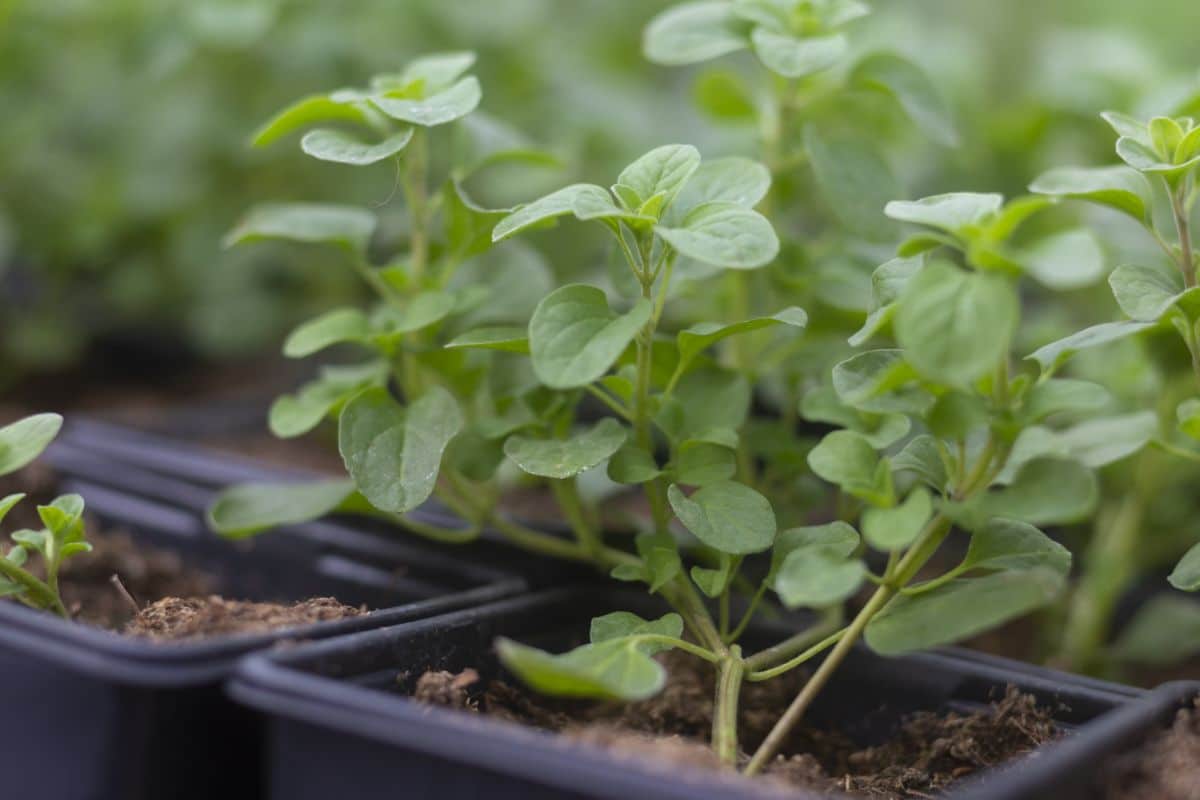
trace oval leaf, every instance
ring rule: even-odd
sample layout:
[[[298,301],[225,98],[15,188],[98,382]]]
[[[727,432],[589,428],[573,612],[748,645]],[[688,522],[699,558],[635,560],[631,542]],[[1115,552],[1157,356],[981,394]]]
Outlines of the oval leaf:
[[[677,517],[701,542],[721,552],[735,555],[759,552],[770,548],[777,531],[776,517],[768,500],[757,492],[743,484],[726,481],[705,486],[689,497],[676,485],[669,486],[668,499]]]
[[[588,385],[603,376],[621,355],[650,317],[651,306],[644,297],[626,314],[620,315],[611,310],[604,292],[597,288],[582,284],[574,284],[560,288],[544,298],[535,311],[529,325],[529,338],[534,369],[540,381],[552,388],[563,389]]]
[[[627,439],[628,431],[620,422],[610,417],[602,420],[591,428],[568,439],[539,439],[523,436],[513,436],[504,443],[504,453],[525,472],[534,475],[557,479],[569,478],[598,465],[614,455]]]

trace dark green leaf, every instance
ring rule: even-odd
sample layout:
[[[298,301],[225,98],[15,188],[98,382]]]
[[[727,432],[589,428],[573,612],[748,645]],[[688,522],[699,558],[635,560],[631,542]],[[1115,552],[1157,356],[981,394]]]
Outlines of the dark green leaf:
[[[585,386],[602,377],[613,365],[650,317],[651,304],[643,298],[626,314],[618,314],[611,310],[604,292],[594,287],[581,284],[572,284],[557,289],[540,302],[529,324],[529,338],[534,369],[541,381],[551,388],[563,389]]]
[[[674,484],[668,489],[669,501],[677,517],[700,541],[720,552],[737,555],[758,552],[768,549],[774,540],[777,529],[776,518],[769,502],[765,497],[743,484],[725,481],[711,484],[700,489],[689,497]]]

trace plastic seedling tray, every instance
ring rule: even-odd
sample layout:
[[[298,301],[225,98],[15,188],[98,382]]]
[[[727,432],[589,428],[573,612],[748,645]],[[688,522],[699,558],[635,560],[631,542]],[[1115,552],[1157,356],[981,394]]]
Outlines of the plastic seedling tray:
[[[343,796],[372,800],[398,796],[482,798],[598,798],[656,800],[700,797],[730,800],[781,796],[777,789],[711,773],[657,770],[554,735],[473,714],[422,706],[407,698],[396,680],[402,672],[412,679],[427,669],[479,669],[485,678],[498,673],[491,646],[500,634],[542,646],[565,647],[580,640],[592,615],[618,609],[654,614],[651,598],[593,589],[552,591],[297,648],[293,651],[259,655],[244,661],[228,688],[235,699],[270,716],[270,797],[303,800]],[[998,696],[1011,684],[1035,695],[1066,732],[1082,731],[1141,696],[1138,691],[1046,670],[1013,668],[1011,662],[976,655],[961,659],[954,648],[896,659],[884,659],[861,648],[853,654],[809,714],[814,725],[838,728],[862,744],[877,742],[890,732],[903,714],[922,709],[976,709]],[[1014,778],[1039,758],[1028,758],[961,782],[946,796],[963,800],[1003,800],[1027,797],[1014,789]],[[790,797],[812,796],[792,791]]]

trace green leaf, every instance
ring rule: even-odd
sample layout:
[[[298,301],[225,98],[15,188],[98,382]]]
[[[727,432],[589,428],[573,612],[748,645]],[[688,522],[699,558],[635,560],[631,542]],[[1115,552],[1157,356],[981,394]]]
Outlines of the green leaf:
[[[685,365],[710,346],[726,338],[736,335],[760,330],[782,324],[799,329],[805,328],[808,321],[807,313],[803,309],[794,306],[785,309],[769,317],[758,317],[736,323],[725,324],[717,323],[700,323],[680,332],[677,337],[681,365]]]
[[[208,520],[211,528],[222,535],[231,538],[244,538],[268,529],[318,519],[339,509],[356,494],[353,482],[349,478],[284,484],[247,484],[233,487],[222,492],[208,509]]]
[[[697,105],[712,118],[725,121],[750,121],[755,118],[757,111],[751,90],[739,76],[732,72],[709,70],[699,76],[694,87],[694,95]]]
[[[1189,549],[1176,566],[1168,578],[1170,584],[1180,590],[1192,592],[1200,590],[1200,543]]]
[[[841,223],[854,233],[876,241],[889,241],[895,238],[896,230],[883,214],[884,209],[893,206],[892,198],[903,194],[888,165],[871,144],[857,139],[823,134],[814,124],[804,129],[804,141],[819,189],[829,208]]]
[[[1179,430],[1190,438],[1200,441],[1200,399],[1191,398],[1182,402],[1177,408],[1177,417]]]
[[[1088,381],[1069,379],[1051,379],[1036,383],[1025,396],[1021,410],[1023,419],[1029,423],[1038,422],[1045,418],[1058,413],[1097,410],[1107,405],[1111,398],[1110,392],[1101,385]]]
[[[930,591],[911,596],[903,595],[896,597],[867,626],[864,639],[872,649],[883,655],[898,655],[958,641],[1025,614],[1052,601],[1063,587],[1063,577],[1049,568],[1030,571],[1000,572],[980,577],[957,579]]]
[[[802,547],[793,550],[785,557],[772,586],[787,608],[808,607],[820,608],[840,603],[854,594],[863,583],[866,573],[866,565],[860,560],[842,556],[836,545]]]
[[[4,475],[17,471],[36,459],[55,438],[62,427],[63,419],[59,414],[45,413],[26,417],[0,428],[0,475]]]
[[[459,335],[445,345],[446,349],[487,349],[528,354],[530,350],[527,329],[516,326],[491,326],[468,331]]]
[[[861,411],[877,413],[923,413],[933,402],[932,396],[918,387],[913,386],[918,376],[912,366],[904,359],[902,350],[884,349],[864,352],[837,364],[832,371],[832,382],[840,400],[847,405]]]
[[[366,315],[357,308],[342,308],[333,310],[303,324],[294,330],[285,341],[283,351],[285,356],[291,358],[301,358],[311,355],[335,344],[366,341],[370,333],[370,327]]]
[[[743,25],[732,12],[730,3],[723,0],[702,0],[673,6],[652,19],[643,32],[643,53],[649,61],[664,65],[684,65],[708,60],[746,48],[748,44]]]
[[[403,310],[399,311],[392,307],[388,307],[378,316],[387,337],[395,338],[427,328],[438,323],[454,312],[457,302],[455,295],[449,292],[433,290],[421,292],[412,297]]]
[[[1090,327],[1044,346],[1026,357],[1037,362],[1044,374],[1053,373],[1076,353],[1082,350],[1089,349],[1125,339],[1154,327],[1155,323],[1149,322],[1121,321],[1120,322],[1104,323]]]
[[[1200,605],[1192,598],[1182,597],[1164,592],[1149,599],[1124,627],[1111,649],[1112,656],[1122,661],[1163,667],[1178,666],[1200,650]]]
[[[1136,171],[1125,166],[1103,167],[1069,167],[1052,169],[1038,177],[1029,187],[1030,191],[1040,194],[1076,198],[1111,207],[1141,221],[1148,222],[1153,204],[1153,196],[1151,188],[1145,177]]]
[[[778,533],[771,555],[771,564],[766,581],[771,584],[790,554],[798,550],[813,548],[828,548],[837,558],[846,559],[855,554],[860,544],[859,533],[848,523],[839,520],[821,525],[792,528]]]
[[[435,487],[443,454],[450,441],[462,430],[463,420],[453,396],[440,387],[433,387],[406,409],[392,399],[386,388],[367,389],[348,402],[341,414],[339,428],[339,448],[347,469],[356,486],[372,505],[381,510],[396,513],[408,512],[428,499]]]
[[[966,440],[970,434],[988,423],[989,419],[988,410],[984,401],[979,395],[951,389],[938,397],[928,414],[927,423],[931,432],[942,439],[951,440]]]
[[[864,436],[873,447],[880,449],[890,446],[908,434],[911,428],[911,420],[904,414],[878,414],[859,411],[843,404],[831,386],[823,386],[814,389],[805,394],[801,404],[801,413],[804,419],[815,422],[824,422],[851,430]]]
[[[929,196],[916,201],[893,201],[888,203],[884,210],[888,217],[900,221],[924,225],[943,230],[959,236],[969,228],[982,225],[988,218],[998,213],[1003,205],[1003,195],[964,192]]]
[[[753,269],[764,266],[775,258],[779,250],[779,241],[769,221],[759,213],[733,203],[712,202],[700,205],[688,212],[678,227],[655,226],[656,233],[677,251],[683,255],[706,264],[733,269]]]
[[[682,635],[683,623],[678,614],[668,614],[659,620],[647,622],[631,614],[618,616],[611,614],[593,621],[591,643],[557,656],[504,638],[497,639],[496,647],[501,663],[535,691],[554,696],[575,697],[631,701],[649,698],[662,689],[666,680],[665,670],[651,655],[666,648],[662,643],[642,641],[638,636],[657,635],[677,638]]]
[[[627,442],[610,459],[607,471],[608,477],[615,482],[630,485],[647,483],[662,474],[652,454],[633,443]]]
[[[707,203],[726,203],[753,209],[765,196],[771,187],[771,174],[764,164],[737,156],[715,159],[703,162],[684,185],[671,208],[668,218],[674,224],[691,210]]]
[[[734,575],[735,560],[733,556],[721,553],[717,568],[709,568],[698,566],[693,566],[689,573],[693,581],[705,596],[712,598],[717,598],[727,590]]]
[[[991,371],[1007,353],[1018,323],[1020,310],[1016,292],[1006,279],[995,274],[965,272],[945,262],[931,262],[911,280],[900,299],[894,323],[897,338],[904,351],[905,357],[922,375],[951,385],[966,386]]]
[[[1150,322],[1159,320],[1173,307],[1183,299],[1186,293],[1182,277],[1177,271],[1142,265],[1123,265],[1116,268],[1109,277],[1109,284],[1120,307],[1133,321]]]
[[[525,473],[555,479],[567,479],[598,465],[615,454],[627,439],[628,431],[621,423],[612,418],[605,418],[592,427],[567,439],[539,439],[520,435],[509,438],[504,445],[504,451]]]
[[[281,396],[272,404],[268,418],[269,427],[273,434],[281,438],[291,438],[309,432],[351,397],[369,386],[382,385],[386,380],[386,366],[377,361],[348,367],[325,367],[317,379],[306,384],[295,394]]]
[[[956,146],[959,140],[952,117],[937,89],[921,69],[906,59],[890,53],[878,53],[866,57],[856,65],[851,74],[851,81],[889,94],[895,99],[914,122],[929,136],[941,144],[950,147]]]
[[[1093,511],[1099,499],[1098,483],[1093,471],[1077,461],[1058,458],[1042,457],[1030,460],[1020,468],[1011,484],[999,490],[986,493],[966,502],[946,506],[946,512],[969,528],[977,530],[995,516],[1020,520],[1036,525],[1063,524],[1080,521]]]
[[[1037,281],[1051,289],[1061,291],[1087,287],[1097,282],[1104,275],[1104,254],[1095,236],[1088,231],[1079,229],[1044,237],[1031,246],[1016,254],[1016,258]]]
[[[10,511],[27,496],[22,493],[17,493],[8,495],[0,499],[0,522],[4,519]]]
[[[355,136],[344,131],[333,129],[317,129],[309,132],[301,139],[301,149],[307,154],[317,159],[330,162],[361,166],[373,164],[395,155],[402,151],[412,138],[413,128],[407,128],[402,131],[376,143],[368,143]]]
[[[307,204],[270,204],[254,207],[238,226],[225,237],[224,244],[228,246],[262,240],[285,240],[304,243],[328,244],[344,248],[358,254],[365,253],[376,226],[376,216],[368,210],[352,206]]]
[[[752,31],[751,38],[753,49],[758,58],[769,70],[787,78],[801,78],[827,69],[835,65],[848,50],[847,38],[841,33],[801,38],[773,31],[763,27],[757,27]]]
[[[457,80],[476,63],[476,54],[470,51],[448,51],[421,56],[409,62],[403,72],[401,82],[406,84],[419,80],[424,82],[426,86],[439,87],[446,86]]]
[[[586,386],[603,376],[612,366],[648,320],[651,312],[650,302],[643,298],[626,314],[618,314],[611,310],[604,292],[594,287],[582,284],[572,284],[557,289],[540,302],[529,323],[529,338],[534,369],[540,381],[551,388],[564,389]]]
[[[295,131],[314,124],[330,122],[343,122],[363,124],[369,124],[368,114],[355,103],[338,102],[325,95],[314,95],[302,99],[280,112],[256,132],[250,141],[254,147],[266,146]]]
[[[979,530],[972,535],[967,554],[958,569],[963,572],[970,570],[1030,570],[1045,568],[1065,577],[1069,573],[1072,560],[1070,551],[1047,536],[1037,528],[1027,523],[1012,519],[996,518],[989,521]]]
[[[886,461],[880,459],[875,450],[863,436],[849,431],[835,431],[825,436],[808,455],[807,461],[814,473],[825,480],[836,485],[851,494],[875,505],[890,506],[894,500],[890,469]]]
[[[602,187],[591,184],[574,184],[563,188],[532,202],[519,207],[497,224],[492,234],[492,242],[498,242],[534,226],[567,214],[575,214],[576,203],[581,201],[602,202],[612,203],[608,194]]]
[[[458,81],[449,87],[427,97],[416,99],[384,95],[374,95],[369,99],[373,105],[388,116],[394,119],[426,127],[441,125],[462,118],[476,109],[482,97],[479,81],[472,75]]]
[[[711,484],[700,489],[689,497],[674,484],[669,487],[668,498],[674,512],[682,524],[703,543],[723,553],[738,555],[759,552],[770,548],[777,531],[776,518],[768,500],[757,492],[743,484],[726,481]]]
[[[680,484],[691,486],[703,486],[731,479],[737,471],[736,459],[734,450],[726,446],[705,441],[689,440],[681,444],[672,467],[673,480]]]
[[[872,547],[884,551],[903,550],[914,542],[932,515],[933,511],[932,498],[924,488],[917,487],[902,504],[889,509],[871,508],[864,510],[862,517],[863,536]]]
[[[894,471],[906,471],[914,473],[918,478],[931,488],[940,493],[944,493],[953,470],[952,465],[947,463],[948,455],[937,440],[932,436],[923,434],[913,438],[903,449],[892,458],[892,467]]]
[[[624,169],[618,177],[618,184],[632,189],[639,200],[639,205],[660,194],[664,194],[663,207],[669,206],[700,165],[701,156],[694,146],[677,144],[658,147],[642,156]]]

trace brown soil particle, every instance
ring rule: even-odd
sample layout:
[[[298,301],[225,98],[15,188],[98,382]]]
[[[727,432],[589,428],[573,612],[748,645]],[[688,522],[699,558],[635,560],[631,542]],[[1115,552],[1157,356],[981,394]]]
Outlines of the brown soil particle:
[[[1105,800],[1193,800],[1200,796],[1200,698],[1196,698],[1190,707],[1179,710],[1171,727],[1152,736],[1140,748],[1115,759],[1105,771],[1103,782]]]
[[[332,598],[316,598],[288,605],[227,600],[216,595],[205,597],[184,598],[170,597],[159,600],[144,608],[125,626],[124,634],[162,640],[182,640],[263,632],[358,616],[366,610],[344,605]]]
[[[967,714],[922,712],[907,716],[889,742],[863,749],[838,732],[801,728],[791,738],[784,753],[765,772],[766,781],[825,792],[845,792],[863,797],[897,799],[930,797],[954,781],[979,770],[1009,761],[1058,735],[1048,713],[1037,707],[1034,699],[1011,688],[991,709]],[[469,710],[563,734],[570,739],[594,744],[629,759],[647,759],[667,765],[717,770],[721,767],[707,746],[711,728],[713,681],[712,671],[696,659],[673,651],[662,656],[670,676],[667,687],[655,698],[632,704],[596,703],[545,698],[501,681],[482,682],[474,669],[460,673],[426,672],[418,681],[414,697],[421,702]],[[792,673],[777,680],[744,685],[741,702],[740,739],[743,749],[752,750],[766,735],[805,677]]]

